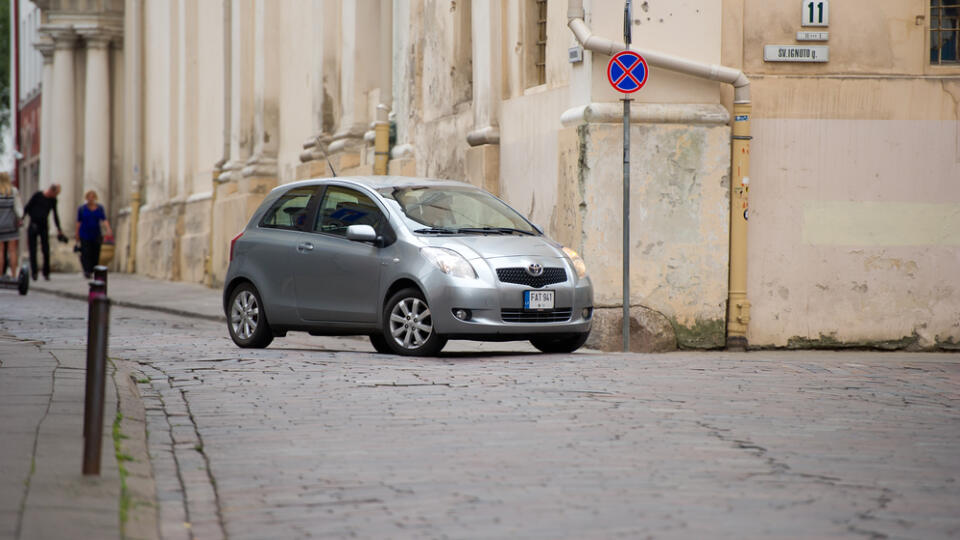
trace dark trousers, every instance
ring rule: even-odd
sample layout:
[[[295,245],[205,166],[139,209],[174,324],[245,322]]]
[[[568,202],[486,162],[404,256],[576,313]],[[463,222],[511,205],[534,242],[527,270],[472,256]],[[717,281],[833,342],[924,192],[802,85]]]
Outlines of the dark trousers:
[[[31,272],[35,278],[38,272],[37,245],[37,240],[39,236],[43,257],[43,266],[42,271],[43,275],[49,277],[50,271],[50,251],[48,233],[48,227],[46,223],[40,222],[35,223],[31,220],[28,229],[28,244]]]
[[[102,241],[99,239],[95,240],[81,240],[81,266],[82,264],[84,274],[92,274],[94,267],[98,265],[100,254]]]

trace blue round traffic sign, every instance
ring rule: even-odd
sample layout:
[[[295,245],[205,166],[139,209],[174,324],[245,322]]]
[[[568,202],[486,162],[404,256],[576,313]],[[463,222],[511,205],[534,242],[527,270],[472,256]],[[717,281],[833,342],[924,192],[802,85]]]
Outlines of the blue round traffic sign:
[[[622,93],[634,93],[645,85],[649,70],[646,62],[640,54],[627,50],[613,56],[608,64],[607,73],[610,84],[618,91]]]

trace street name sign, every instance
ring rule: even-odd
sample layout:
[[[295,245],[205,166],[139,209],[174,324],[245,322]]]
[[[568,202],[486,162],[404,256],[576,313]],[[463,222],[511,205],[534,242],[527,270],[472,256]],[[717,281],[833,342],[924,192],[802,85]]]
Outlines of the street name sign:
[[[829,32],[823,31],[798,31],[796,37],[796,41],[829,41]]]
[[[825,45],[764,45],[764,61],[769,62],[809,62],[816,63],[829,61],[829,46]]]

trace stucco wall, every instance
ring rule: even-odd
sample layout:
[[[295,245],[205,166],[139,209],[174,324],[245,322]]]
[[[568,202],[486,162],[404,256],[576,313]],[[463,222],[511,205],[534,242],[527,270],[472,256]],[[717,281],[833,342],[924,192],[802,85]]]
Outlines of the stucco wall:
[[[430,0],[413,3],[405,9],[397,11],[397,16],[408,17],[400,22],[409,25],[398,33],[399,67],[396,97],[397,103],[398,144],[413,144],[417,175],[430,177],[466,180],[467,145],[465,136],[473,127],[472,98],[471,39],[469,28],[464,22],[464,13],[469,14],[469,3],[453,2],[449,0]]]
[[[504,101],[502,105],[500,169],[501,197],[552,235],[559,226],[557,213],[559,165],[558,156],[558,133],[561,127],[559,120],[569,101],[568,87],[564,87],[554,90],[546,90]]]
[[[641,305],[661,313],[673,323],[680,347],[718,347],[723,345],[728,272],[729,186],[729,126],[643,124],[631,126],[631,210],[630,231],[631,259],[631,305]],[[596,307],[621,306],[622,276],[622,170],[623,127],[619,124],[588,124],[576,128],[579,151],[578,206],[575,213],[581,238],[578,246],[589,266]],[[573,158],[568,152],[563,152],[565,159]]]
[[[929,66],[928,38],[929,2],[895,0],[831,2],[829,42],[831,62],[822,64],[764,63],[761,55],[764,44],[792,44],[800,27],[796,5],[726,1],[732,21],[725,24],[724,61],[743,64],[751,78],[754,104],[748,247],[748,295],[753,305],[748,340],[754,346],[861,346],[925,348],[953,348],[960,340],[960,183],[960,67]]]

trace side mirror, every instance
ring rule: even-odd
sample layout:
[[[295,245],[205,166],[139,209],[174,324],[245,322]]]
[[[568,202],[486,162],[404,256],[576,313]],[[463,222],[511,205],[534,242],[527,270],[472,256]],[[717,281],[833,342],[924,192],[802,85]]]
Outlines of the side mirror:
[[[346,236],[350,241],[365,242],[376,242],[378,237],[374,228],[369,225],[351,225],[347,227]]]

